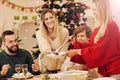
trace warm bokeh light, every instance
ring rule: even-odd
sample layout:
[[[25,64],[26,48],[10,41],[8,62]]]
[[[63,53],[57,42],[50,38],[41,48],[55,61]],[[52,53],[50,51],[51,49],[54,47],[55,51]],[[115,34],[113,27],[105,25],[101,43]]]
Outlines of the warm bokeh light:
[[[111,4],[111,5],[113,16],[119,27],[120,29],[120,0],[110,0]]]
[[[120,0],[110,0],[111,4],[111,9],[112,7],[113,14],[115,14],[119,12],[120,14]]]
[[[120,4],[120,0],[110,0],[110,2],[114,5],[119,5]]]

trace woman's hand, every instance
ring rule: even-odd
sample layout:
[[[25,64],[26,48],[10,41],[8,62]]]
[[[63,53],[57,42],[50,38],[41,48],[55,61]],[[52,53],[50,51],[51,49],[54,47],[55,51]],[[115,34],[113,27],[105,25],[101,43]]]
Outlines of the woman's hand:
[[[81,49],[72,49],[74,50],[70,50],[65,52],[66,54],[65,53],[66,56],[71,57],[75,56],[77,54],[81,55]]]
[[[46,49],[45,53],[47,54],[51,54],[53,52],[49,49]]]

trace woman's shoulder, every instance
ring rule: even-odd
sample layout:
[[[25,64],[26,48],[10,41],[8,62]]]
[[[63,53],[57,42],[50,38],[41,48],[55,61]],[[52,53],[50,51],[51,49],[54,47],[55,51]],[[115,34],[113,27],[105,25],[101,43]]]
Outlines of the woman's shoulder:
[[[61,27],[61,32],[66,33],[68,33],[68,29],[64,27]]]
[[[42,35],[42,31],[41,30],[37,30],[36,32],[36,36],[38,36]]]
[[[112,28],[116,28],[114,27],[118,28],[118,26],[116,22],[117,21],[112,20],[108,22],[107,26],[112,29]]]
[[[112,21],[111,19],[108,23],[108,25],[116,25],[116,21],[112,19]]]
[[[41,33],[40,29],[36,31],[36,34],[40,34]]]

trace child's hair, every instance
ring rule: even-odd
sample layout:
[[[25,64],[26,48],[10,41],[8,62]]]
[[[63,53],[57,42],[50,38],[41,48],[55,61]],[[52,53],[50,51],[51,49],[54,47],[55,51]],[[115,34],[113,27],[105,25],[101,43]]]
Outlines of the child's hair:
[[[81,32],[84,31],[86,31],[86,34],[87,38],[90,38],[92,31],[93,30],[89,27],[87,26],[85,27],[82,26],[75,28],[73,32],[74,35],[76,35]]]

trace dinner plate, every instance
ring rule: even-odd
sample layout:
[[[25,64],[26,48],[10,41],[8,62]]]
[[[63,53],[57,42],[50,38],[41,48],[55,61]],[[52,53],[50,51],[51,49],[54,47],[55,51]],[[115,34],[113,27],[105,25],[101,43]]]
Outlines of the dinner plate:
[[[67,71],[58,73],[55,75],[58,79],[63,80],[85,80],[86,77],[87,79],[88,75],[88,71],[82,71],[74,70],[70,70],[72,71]]]
[[[117,80],[115,78],[107,77],[103,77],[94,79],[92,80]]]
[[[20,73],[19,75],[16,73],[11,77],[16,78],[24,78],[26,77],[22,74],[24,73]],[[34,76],[30,73],[27,73],[26,78],[30,78]]]

